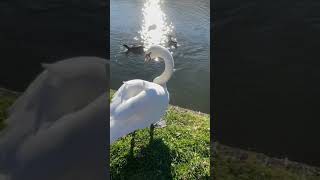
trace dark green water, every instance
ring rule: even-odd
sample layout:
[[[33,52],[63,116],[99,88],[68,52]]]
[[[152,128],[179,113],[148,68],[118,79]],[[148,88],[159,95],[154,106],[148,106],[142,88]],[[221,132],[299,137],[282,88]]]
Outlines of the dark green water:
[[[155,62],[148,64],[143,64],[144,55],[134,54],[124,54],[125,49],[122,46],[123,43],[130,44],[143,44],[146,46],[153,44],[160,44],[169,48],[173,55],[175,63],[176,72],[167,84],[170,95],[170,103],[174,105],[178,105],[183,107],[208,113],[210,112],[210,103],[209,99],[210,95],[210,10],[210,0],[177,0],[173,1],[167,0],[111,0],[110,5],[110,37],[111,79],[111,88],[117,89],[122,85],[122,81],[126,81],[132,79],[142,79],[150,81],[161,73],[164,67],[163,63]],[[169,47],[166,41],[169,34],[176,38],[178,43],[178,48]]]

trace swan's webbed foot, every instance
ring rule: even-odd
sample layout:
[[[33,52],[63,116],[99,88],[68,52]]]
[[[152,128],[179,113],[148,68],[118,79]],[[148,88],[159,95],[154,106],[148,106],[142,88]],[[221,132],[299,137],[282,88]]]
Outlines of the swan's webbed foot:
[[[150,138],[149,143],[152,143],[153,139],[154,132],[154,128],[155,128],[154,124],[151,124],[150,127]]]

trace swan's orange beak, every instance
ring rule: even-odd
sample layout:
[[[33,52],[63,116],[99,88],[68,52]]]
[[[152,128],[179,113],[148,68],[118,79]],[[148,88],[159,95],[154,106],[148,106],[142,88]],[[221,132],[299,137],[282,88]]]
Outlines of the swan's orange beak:
[[[151,55],[150,57],[151,53],[150,51],[149,53],[147,53],[145,54],[145,58],[144,62],[146,63],[150,61],[151,59]]]

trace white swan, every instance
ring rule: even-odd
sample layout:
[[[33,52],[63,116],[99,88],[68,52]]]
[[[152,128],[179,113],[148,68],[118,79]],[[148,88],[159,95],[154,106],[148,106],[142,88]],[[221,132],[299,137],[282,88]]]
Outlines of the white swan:
[[[159,57],[163,59],[165,64],[165,71],[151,82],[138,79],[127,81],[120,87],[113,97],[110,107],[110,142],[111,144],[118,139],[138,129],[142,129],[148,127],[159,120],[164,115],[169,103],[169,93],[166,86],[167,81],[170,79],[174,71],[174,60],[168,49],[158,45],[152,45],[146,52],[145,60],[146,62]]]
[[[18,98],[9,111],[9,116],[6,120],[7,127],[0,134],[0,174],[5,173],[11,180],[20,179],[30,180],[35,179],[59,180],[70,179],[106,179],[105,163],[107,140],[106,136],[107,130],[106,124],[108,108],[108,96],[106,91],[108,87],[108,68],[106,68],[108,61],[104,59],[95,57],[79,57],[77,58],[72,58],[51,64],[43,64],[45,70],[33,81],[22,95]]]

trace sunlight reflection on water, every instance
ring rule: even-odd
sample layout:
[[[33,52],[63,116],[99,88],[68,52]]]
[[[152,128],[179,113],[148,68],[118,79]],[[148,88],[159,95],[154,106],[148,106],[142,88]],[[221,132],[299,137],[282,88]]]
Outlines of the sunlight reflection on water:
[[[164,68],[164,64],[161,60],[157,63],[144,64],[144,54],[124,53],[127,51],[121,44],[136,45],[143,45],[147,48],[154,44],[158,44],[169,49],[174,57],[176,71],[168,83],[168,90],[170,93],[170,103],[174,105],[209,113],[210,111],[210,102],[207,100],[210,95],[209,83],[210,61],[209,55],[210,43],[210,0],[115,0],[111,0],[110,5],[110,55],[111,59],[110,76],[110,87],[117,90],[122,84],[122,82],[132,79],[142,79],[151,81],[157,76],[161,74]],[[172,35],[171,39],[177,42],[177,47],[173,46],[169,41],[168,35]]]
[[[160,0],[146,0],[142,9],[143,17],[142,24],[142,28],[139,32],[141,40],[144,44],[145,50],[149,48],[151,45],[155,44],[165,46],[168,42],[168,35],[172,33],[174,28],[173,24],[167,22],[166,14],[162,11],[161,7],[162,1]]]

